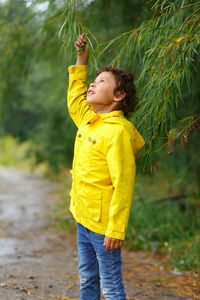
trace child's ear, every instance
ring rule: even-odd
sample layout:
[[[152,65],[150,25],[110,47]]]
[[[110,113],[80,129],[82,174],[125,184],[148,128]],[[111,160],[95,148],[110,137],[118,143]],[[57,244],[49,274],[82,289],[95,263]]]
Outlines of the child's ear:
[[[117,102],[121,101],[126,97],[126,93],[121,91],[117,91],[114,95],[114,101],[118,101]]]

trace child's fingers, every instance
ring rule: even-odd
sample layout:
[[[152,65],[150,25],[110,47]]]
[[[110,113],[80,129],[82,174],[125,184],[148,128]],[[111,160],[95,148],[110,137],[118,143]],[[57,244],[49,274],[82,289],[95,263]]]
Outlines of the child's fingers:
[[[110,250],[115,250],[122,247],[122,245],[123,241],[118,239],[112,238],[106,236],[104,240],[104,246],[105,246],[107,251]]]
[[[78,52],[82,46],[82,45],[83,44],[78,41],[75,42],[75,47]]]
[[[87,34],[83,34],[85,35],[81,34],[83,35],[80,35],[75,43],[75,47],[78,52],[82,46],[83,47],[84,46],[86,41],[85,40],[84,35],[87,37]]]
[[[80,48],[84,46],[86,44],[83,42],[77,42],[79,41],[75,42],[75,47],[77,51],[81,49]]]
[[[83,40],[81,41],[86,42],[87,37],[88,39],[88,34],[86,33],[84,33],[79,36],[80,40]]]
[[[80,40],[80,41],[85,42],[85,39],[83,34],[79,36]]]
[[[83,38],[83,39],[85,43],[88,38],[88,33],[85,33],[81,35]]]

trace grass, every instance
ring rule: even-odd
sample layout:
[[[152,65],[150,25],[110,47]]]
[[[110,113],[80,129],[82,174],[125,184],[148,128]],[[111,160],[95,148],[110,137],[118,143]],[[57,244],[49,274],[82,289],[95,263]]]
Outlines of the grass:
[[[188,184],[187,188],[183,179],[184,188],[180,182],[180,178],[177,173],[164,168],[159,173],[155,173],[153,176],[141,175],[136,180],[134,201],[131,210],[126,239],[126,245],[129,249],[136,250],[140,249],[153,251],[151,253],[160,253],[167,254],[171,266],[181,270],[200,270],[200,237],[199,233],[200,225],[200,204],[199,200],[200,196],[199,190]],[[174,195],[180,195],[179,200],[172,200]],[[180,197],[184,191],[186,197]],[[186,188],[193,191],[193,193],[189,193]]]
[[[200,235],[196,230],[196,234],[194,234],[190,237],[186,239],[180,240],[174,245],[173,250],[171,254],[172,258],[171,265],[176,268],[182,270],[200,270]]]
[[[199,233],[200,223],[200,214],[198,209],[195,213],[195,208],[190,198],[185,201],[186,208],[182,208],[178,203],[153,203],[137,202],[133,207],[130,217],[127,235],[127,245],[129,249],[136,250],[141,249],[146,250],[150,250],[154,253],[159,252],[166,254],[170,257],[171,265],[182,270],[196,270],[200,268],[200,237]]]
[[[34,156],[27,155],[27,150],[31,147],[31,143],[29,142],[19,143],[19,141],[11,136],[7,136],[5,137],[0,139],[0,165],[7,167],[13,167],[21,170],[26,172],[37,173],[43,173],[47,172],[48,167],[44,164],[36,165]]]

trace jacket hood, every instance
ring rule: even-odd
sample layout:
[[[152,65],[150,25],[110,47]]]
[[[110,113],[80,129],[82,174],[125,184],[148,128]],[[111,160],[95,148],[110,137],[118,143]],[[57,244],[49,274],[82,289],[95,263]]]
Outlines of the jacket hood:
[[[124,117],[124,115],[123,111],[113,111],[111,112],[102,114],[98,114],[98,116],[102,119],[104,123],[117,124],[119,124],[125,127],[128,131],[131,137],[131,140],[133,148],[135,155],[145,144],[145,142],[143,138],[136,128],[135,127],[129,120]]]

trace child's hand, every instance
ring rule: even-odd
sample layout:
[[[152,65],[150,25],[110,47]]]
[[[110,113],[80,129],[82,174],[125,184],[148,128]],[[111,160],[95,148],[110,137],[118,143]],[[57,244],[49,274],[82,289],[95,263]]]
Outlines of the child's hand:
[[[104,243],[105,248],[106,246],[106,250],[114,250],[122,247],[123,241],[118,239],[112,238],[105,236]]]
[[[77,51],[80,51],[81,48],[86,45],[86,41],[85,40],[84,34],[83,34],[79,36],[75,43],[75,47]],[[86,34],[85,34],[86,37],[88,35]]]
[[[87,34],[83,34],[81,35],[80,35],[75,43],[75,47],[77,52],[79,52],[79,53],[76,64],[79,65],[87,65],[89,54],[88,48],[86,44],[86,42]]]

